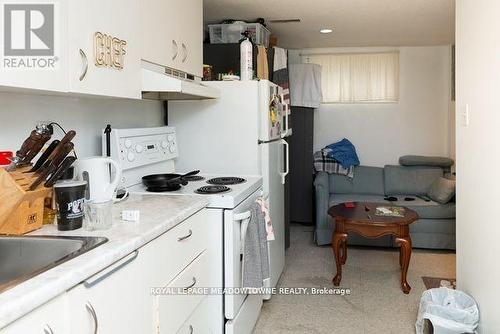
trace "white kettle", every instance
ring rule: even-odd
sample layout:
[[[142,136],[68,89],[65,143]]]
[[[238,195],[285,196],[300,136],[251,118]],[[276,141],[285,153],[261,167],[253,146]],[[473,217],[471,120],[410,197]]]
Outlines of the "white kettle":
[[[101,203],[113,200],[117,202],[115,193],[118,187],[122,174],[122,169],[120,165],[111,158],[95,156],[97,157],[91,157],[78,159],[75,168],[75,178],[83,181],[87,181],[86,199],[94,202],[95,203]],[[110,170],[110,166],[113,166],[114,170],[115,170],[113,179],[111,179]]]

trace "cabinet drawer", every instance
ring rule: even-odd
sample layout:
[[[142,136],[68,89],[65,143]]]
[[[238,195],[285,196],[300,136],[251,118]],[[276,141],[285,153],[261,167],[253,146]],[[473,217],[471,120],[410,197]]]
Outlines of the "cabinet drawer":
[[[205,297],[204,299],[198,306],[191,315],[181,327],[178,331],[177,334],[195,334],[204,333],[202,334],[211,333],[209,334],[216,333],[210,327],[210,311],[209,306],[208,297]]]
[[[158,312],[160,333],[165,334],[175,333],[197,306],[207,296],[200,294],[193,294],[189,295],[181,294],[177,295],[173,294],[171,295],[161,295],[157,296],[158,300]],[[210,279],[210,271],[209,258],[205,251],[197,258],[168,285],[168,288],[203,288],[207,287],[211,284]]]
[[[17,320],[5,328],[0,330],[0,334],[29,334],[45,334],[49,333],[60,334],[67,333],[67,325],[66,321],[67,313],[67,300],[65,294],[63,294],[50,301]]]
[[[145,256],[152,257],[157,265],[157,275],[153,278],[152,287],[162,287],[166,286],[194,259],[206,249],[209,241],[207,237],[209,232],[209,227],[207,223],[207,214],[206,210],[202,210],[145,246]]]

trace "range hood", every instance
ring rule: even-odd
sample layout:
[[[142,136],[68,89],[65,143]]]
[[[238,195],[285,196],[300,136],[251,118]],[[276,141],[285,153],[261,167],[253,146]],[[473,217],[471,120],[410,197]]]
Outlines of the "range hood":
[[[142,80],[142,95],[143,99],[163,100],[192,100],[215,99],[220,97],[220,91],[216,88],[203,85],[201,81],[179,78],[165,73],[169,70],[164,67],[158,65],[143,61],[141,70]],[[179,74],[180,72],[174,71],[170,71]]]

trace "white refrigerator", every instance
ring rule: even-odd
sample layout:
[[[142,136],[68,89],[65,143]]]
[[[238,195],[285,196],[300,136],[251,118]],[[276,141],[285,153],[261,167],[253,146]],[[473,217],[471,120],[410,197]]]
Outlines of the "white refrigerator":
[[[268,243],[270,264],[270,286],[275,287],[284,267],[285,259],[285,218],[284,186],[289,169],[288,143],[284,140],[291,132],[288,126],[289,107],[285,104],[281,88],[265,79],[258,81],[232,81],[204,82],[204,84],[221,89],[221,98],[214,100],[192,101],[169,101],[168,108],[169,125],[176,128],[178,147],[180,157],[176,162],[176,169],[184,171],[199,169],[204,173],[219,173],[236,176],[249,175],[262,175],[264,195],[268,200],[270,214],[275,234],[275,240]]]

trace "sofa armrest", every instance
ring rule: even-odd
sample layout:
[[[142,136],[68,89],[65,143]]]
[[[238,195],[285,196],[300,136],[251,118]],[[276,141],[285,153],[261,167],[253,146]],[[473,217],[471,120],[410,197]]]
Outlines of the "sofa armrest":
[[[330,219],[328,215],[330,192],[329,185],[329,175],[325,172],[318,172],[316,176],[314,183],[315,188],[316,214],[316,229],[328,229],[329,225]]]

